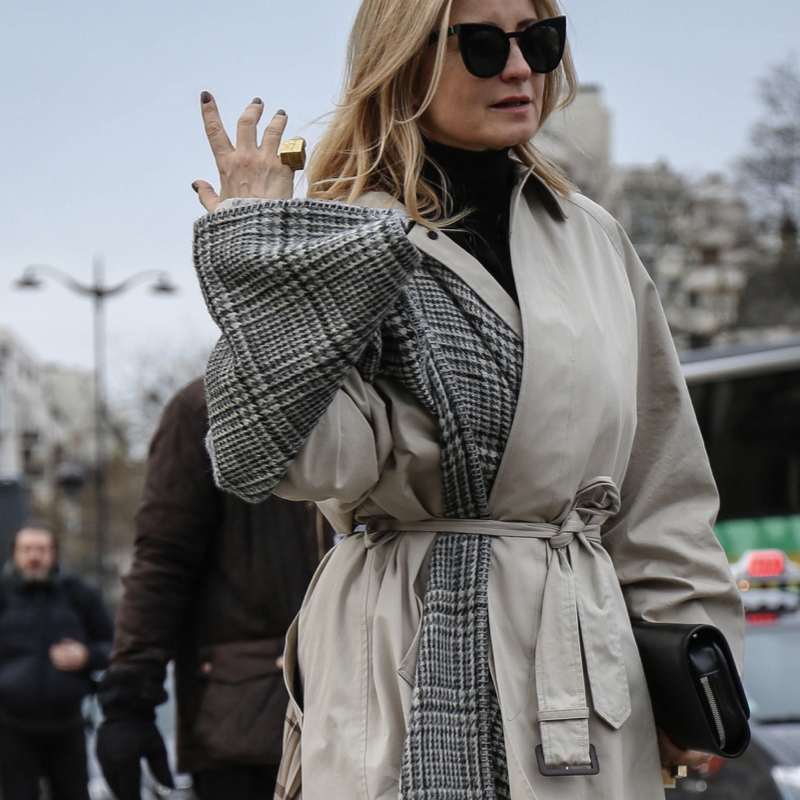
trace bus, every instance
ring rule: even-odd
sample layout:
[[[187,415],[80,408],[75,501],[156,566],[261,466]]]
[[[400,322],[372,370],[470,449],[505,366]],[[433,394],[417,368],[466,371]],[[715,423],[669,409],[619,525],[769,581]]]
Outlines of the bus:
[[[780,549],[800,561],[800,336],[777,343],[689,351],[681,355],[682,367],[720,493],[720,510],[715,531],[730,560],[736,560],[748,549]]]

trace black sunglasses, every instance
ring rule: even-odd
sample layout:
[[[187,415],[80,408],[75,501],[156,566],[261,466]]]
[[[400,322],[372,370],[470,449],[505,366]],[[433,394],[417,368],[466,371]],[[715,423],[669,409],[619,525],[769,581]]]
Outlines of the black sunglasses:
[[[534,22],[521,31],[508,33],[498,26],[484,23],[462,23],[447,28],[446,36],[457,35],[461,55],[466,69],[477,77],[486,79],[500,74],[507,64],[510,52],[510,39],[516,38],[521,52],[533,72],[543,74],[553,72],[559,65],[563,56],[566,40],[566,17],[560,16]],[[438,41],[441,32],[434,32],[429,39],[429,45]]]

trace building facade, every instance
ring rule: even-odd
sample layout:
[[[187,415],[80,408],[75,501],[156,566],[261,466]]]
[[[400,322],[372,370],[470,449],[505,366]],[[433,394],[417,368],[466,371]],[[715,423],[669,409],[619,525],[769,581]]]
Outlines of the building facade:
[[[581,189],[584,194],[602,205],[606,204],[613,170],[611,149],[612,137],[612,115],[604,103],[602,88],[594,83],[580,86],[573,102],[567,108],[554,111],[536,136],[536,145],[546,156],[558,164]]]
[[[774,243],[759,232],[737,187],[721,174],[710,174],[698,180],[689,180],[664,161],[644,166],[615,166],[611,152],[612,119],[597,85],[581,86],[573,104],[549,118],[536,141],[543,153],[560,165],[583,193],[602,204],[619,220],[656,285],[678,347],[689,348],[736,341],[739,336],[739,301],[750,277],[759,274],[774,256]]]
[[[35,508],[48,508],[52,506],[59,486],[65,476],[65,466],[85,470],[93,461],[92,416],[93,392],[90,372],[42,364],[33,351],[8,328],[0,327],[0,475],[24,481],[29,488],[32,503]]]
[[[709,346],[721,339],[729,339],[738,322],[739,299],[748,279],[769,256],[737,188],[722,175],[712,174],[692,183],[663,162],[649,167],[620,168],[616,171],[609,206],[624,227],[657,287],[677,344],[683,348]]]

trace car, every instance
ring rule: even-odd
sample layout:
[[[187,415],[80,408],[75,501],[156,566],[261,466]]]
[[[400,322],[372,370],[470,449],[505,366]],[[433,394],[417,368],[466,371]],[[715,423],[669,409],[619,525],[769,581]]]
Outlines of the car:
[[[800,569],[781,550],[760,550],[746,553],[731,567],[741,592],[746,614],[744,684],[751,710],[751,745],[739,759],[729,760],[714,757],[708,765],[698,769],[690,769],[686,778],[678,780],[676,789],[668,792],[668,800],[686,800],[701,797],[705,800],[800,800]]]

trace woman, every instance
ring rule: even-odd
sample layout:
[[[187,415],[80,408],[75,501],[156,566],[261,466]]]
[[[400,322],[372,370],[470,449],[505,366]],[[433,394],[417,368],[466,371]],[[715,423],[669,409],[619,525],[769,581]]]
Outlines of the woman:
[[[287,116],[274,116],[259,146],[254,133],[264,105],[253,102],[239,120],[236,149],[227,140],[212,96],[203,93],[203,115],[222,178],[219,196],[205,181],[195,185],[209,214],[196,225],[195,259],[210,311],[222,330],[206,379],[212,431],[208,441],[219,485],[253,501],[276,494],[316,501],[339,531],[354,532],[333,550],[313,582],[287,644],[285,670],[293,697],[278,796],[315,798],[545,798],[647,800],[663,797],[656,731],[629,620],[713,622],[726,633],[735,651],[741,653],[741,609],[727,564],[711,528],[717,496],[656,291],[623,233],[606,213],[576,192],[529,144],[543,120],[575,87],[569,56],[562,57],[564,24],[552,0],[363,0],[352,33],[345,95],[309,167],[309,200],[291,200],[292,172],[276,156]],[[662,758],[693,758],[672,748]]]

